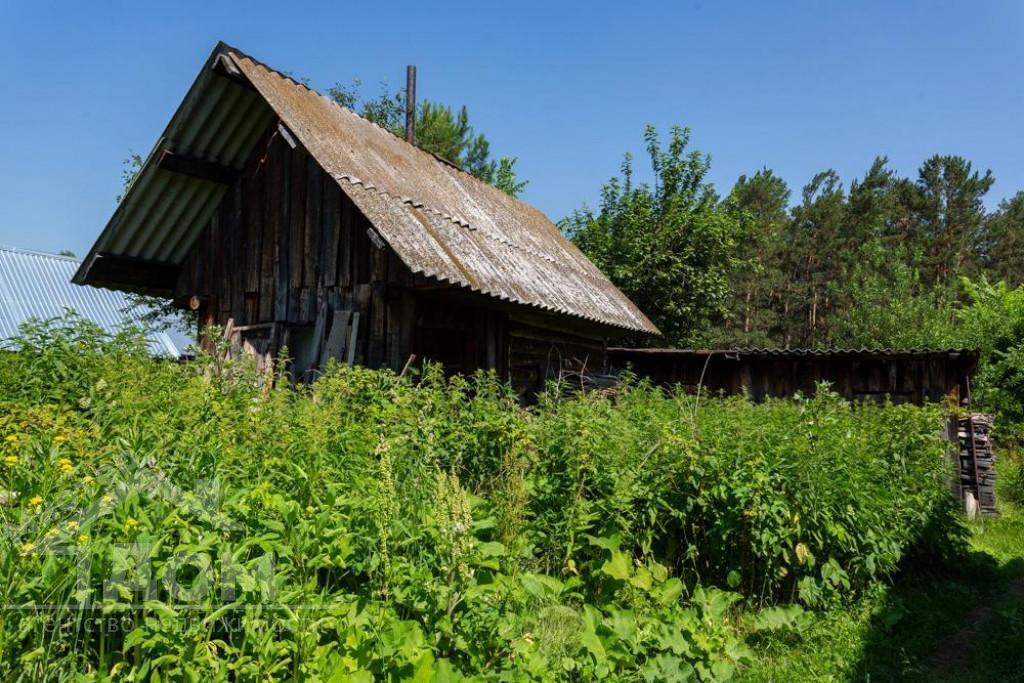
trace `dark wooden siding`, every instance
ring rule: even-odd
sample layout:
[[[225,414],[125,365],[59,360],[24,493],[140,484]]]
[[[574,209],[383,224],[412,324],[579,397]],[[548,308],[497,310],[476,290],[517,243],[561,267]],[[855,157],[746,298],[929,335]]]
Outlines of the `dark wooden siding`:
[[[700,384],[705,392],[733,394],[745,393],[755,400],[790,396],[798,392],[811,396],[818,382],[830,382],[834,391],[850,399],[883,399],[888,396],[894,402],[920,404],[926,401],[940,401],[951,394],[959,400],[969,395],[969,381],[975,369],[976,357],[968,352],[922,352],[894,353],[884,352],[758,353],[723,351],[711,353],[678,351],[662,352],[640,349],[614,349],[609,352],[610,362],[615,370],[631,369],[638,375],[662,386],[679,386],[692,393]]]
[[[281,136],[269,134],[187,257],[175,294],[183,301],[194,296],[199,298],[201,325],[226,325],[230,319],[237,328],[276,324],[282,326],[278,343],[287,344],[287,333],[293,327],[314,326],[322,313],[343,310],[360,313],[355,361],[380,367],[401,357],[400,334],[388,337],[387,330],[397,330],[401,309],[399,286],[412,284],[412,275],[389,250],[374,246],[369,235],[370,224],[303,149],[291,149]]]
[[[523,391],[532,391],[563,369],[602,371],[605,364],[604,330],[566,317],[519,312],[520,307],[415,276],[380,239],[365,216],[302,148],[292,149],[274,129],[267,133],[186,259],[175,293],[180,304],[198,299],[201,325],[233,326],[237,334],[247,335],[260,351],[275,354],[282,344],[288,346],[299,377],[318,366],[337,312],[351,313],[350,326],[359,314],[353,362],[374,367],[402,368],[411,356],[442,363],[451,373],[493,368]]]

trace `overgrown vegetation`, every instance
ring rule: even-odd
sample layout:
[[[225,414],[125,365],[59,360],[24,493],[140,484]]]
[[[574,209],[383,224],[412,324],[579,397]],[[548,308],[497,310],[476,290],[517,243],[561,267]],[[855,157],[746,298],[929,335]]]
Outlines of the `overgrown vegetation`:
[[[528,411],[492,376],[445,379],[436,367],[415,378],[337,366],[310,387],[272,386],[246,366],[207,356],[187,365],[149,360],[137,334],[110,339],[74,318],[27,329],[16,352],[0,354],[3,540],[0,549],[0,677],[24,680],[455,680],[727,680],[756,662],[748,645],[771,629],[799,629],[803,612],[868,594],[900,568],[941,557],[957,547],[961,529],[947,491],[939,409],[849,404],[823,390],[815,397],[753,405],[742,400],[667,396],[640,383],[628,383],[615,394],[565,399],[554,390]]]
[[[781,631],[755,636],[755,663],[738,676],[743,681],[897,680],[902,681],[974,683],[1020,680],[1024,665],[1024,651],[1019,647],[1024,637],[1024,512],[1010,500],[1020,497],[1012,476],[1007,476],[1019,466],[1019,453],[1003,452],[998,463],[1001,516],[972,521],[969,551],[952,563],[925,568],[918,565],[897,575],[893,585],[876,585],[855,602],[805,616],[803,632]]]

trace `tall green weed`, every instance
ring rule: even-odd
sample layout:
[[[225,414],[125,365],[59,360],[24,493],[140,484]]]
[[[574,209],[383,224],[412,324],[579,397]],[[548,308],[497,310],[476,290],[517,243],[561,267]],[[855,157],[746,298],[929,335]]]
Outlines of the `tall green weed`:
[[[947,492],[941,413],[939,409],[848,404],[832,394],[754,405],[740,399],[693,399],[627,381],[614,395],[563,398],[555,387],[529,410],[493,375],[447,378],[434,366],[415,377],[334,365],[310,387],[273,383],[246,364],[202,357],[189,365],[149,360],[137,334],[108,337],[79,320],[34,325],[12,353],[0,354],[0,521],[0,677],[28,680],[457,680],[727,680],[750,657],[733,623],[738,604],[819,603],[852,595],[892,574],[909,555],[948,550],[958,530]]]

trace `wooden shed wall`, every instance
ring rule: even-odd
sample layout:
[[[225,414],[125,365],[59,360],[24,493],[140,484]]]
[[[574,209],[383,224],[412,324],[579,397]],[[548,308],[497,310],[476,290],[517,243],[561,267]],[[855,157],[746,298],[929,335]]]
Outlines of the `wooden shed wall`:
[[[974,360],[969,354],[923,353],[902,355],[861,353],[855,354],[757,354],[718,352],[710,356],[703,352],[653,353],[641,350],[615,349],[610,352],[610,364],[616,369],[630,368],[638,375],[664,386],[680,386],[692,392],[700,383],[706,391],[733,394],[745,393],[756,401],[769,397],[787,397],[799,392],[812,395],[818,382],[830,382],[834,391],[850,399],[883,399],[888,396],[893,402],[921,404],[927,401],[940,401],[952,394],[959,399],[969,395],[969,379],[974,370]]]
[[[533,391],[562,368],[605,369],[605,330],[581,321],[538,313],[414,275],[379,237],[368,220],[304,149],[291,147],[274,129],[267,134],[188,255],[174,293],[180,305],[197,296],[201,325],[227,325],[230,319],[237,330],[260,339],[270,353],[287,344],[300,376],[320,363],[309,348],[328,335],[337,311],[359,313],[353,362],[373,367],[402,368],[411,355],[443,363],[450,373],[492,368],[523,391]]]

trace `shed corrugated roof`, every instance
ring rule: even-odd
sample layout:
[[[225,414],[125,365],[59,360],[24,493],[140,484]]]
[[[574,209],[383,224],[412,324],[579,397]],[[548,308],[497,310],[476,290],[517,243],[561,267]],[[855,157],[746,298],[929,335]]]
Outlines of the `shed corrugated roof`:
[[[724,349],[639,348],[612,347],[607,350],[614,354],[674,357],[740,356],[755,357],[888,357],[956,357],[960,356],[977,357],[979,350],[966,348],[939,348],[925,347],[903,348],[873,347],[847,348],[792,348],[770,347],[743,347]]]
[[[658,334],[658,330],[630,300],[573,245],[543,213],[410,144],[321,95],[225,44],[218,45],[78,275],[77,282],[89,282],[89,269],[96,254],[107,254],[179,265],[223,196],[223,187],[209,181],[180,177],[157,168],[155,161],[166,149],[240,169],[260,133],[276,118],[282,122],[368,218],[407,266],[414,272],[493,297],[629,330]],[[215,74],[212,67],[225,58],[242,77],[244,85]]]
[[[140,323],[142,310],[129,314],[125,312],[131,302],[120,292],[73,284],[71,279],[81,262],[75,258],[0,246],[0,345],[18,335],[20,326],[31,319],[45,320],[62,316],[68,308],[112,334],[126,323]],[[150,348],[155,355],[179,358],[185,351],[181,339],[176,341],[165,331],[149,331],[148,338]]]

